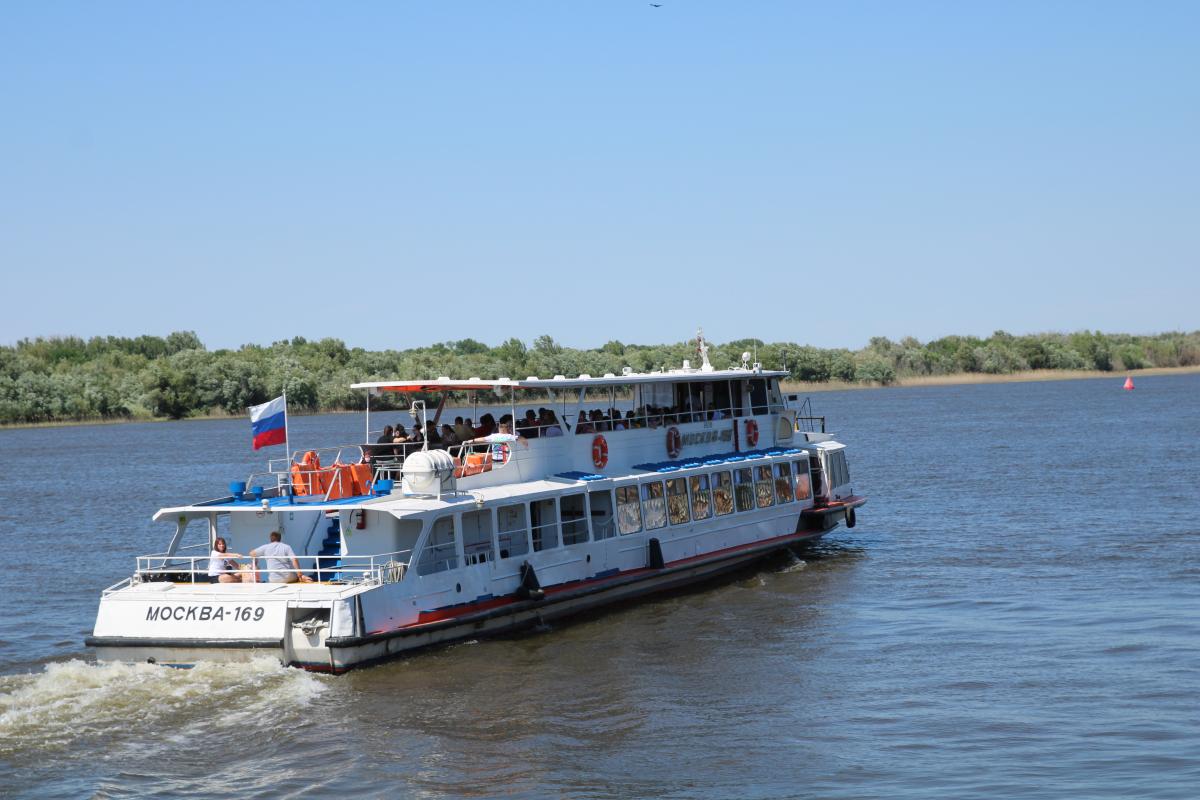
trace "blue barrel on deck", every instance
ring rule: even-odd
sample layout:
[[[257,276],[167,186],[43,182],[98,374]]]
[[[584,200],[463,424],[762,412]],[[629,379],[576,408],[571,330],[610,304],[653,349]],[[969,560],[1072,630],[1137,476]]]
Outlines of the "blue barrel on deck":
[[[393,488],[394,483],[393,480],[387,479],[382,479],[375,482],[374,486],[374,490],[376,494],[381,496],[390,494]]]
[[[246,488],[246,482],[242,481],[234,481],[229,484],[229,489],[235,501],[240,501],[244,499],[244,495]]]

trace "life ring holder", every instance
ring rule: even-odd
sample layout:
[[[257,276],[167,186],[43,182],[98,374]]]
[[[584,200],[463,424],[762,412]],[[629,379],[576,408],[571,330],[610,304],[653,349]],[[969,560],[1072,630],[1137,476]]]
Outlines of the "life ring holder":
[[[666,446],[669,457],[673,459],[680,455],[682,448],[682,437],[677,427],[671,426],[666,433]]]
[[[604,469],[608,462],[608,457],[609,451],[606,439],[603,435],[596,435],[593,440],[592,445],[592,458],[594,467],[598,470]]]
[[[752,448],[756,446],[759,438],[759,432],[757,422],[751,418],[745,421],[746,441],[747,445]]]

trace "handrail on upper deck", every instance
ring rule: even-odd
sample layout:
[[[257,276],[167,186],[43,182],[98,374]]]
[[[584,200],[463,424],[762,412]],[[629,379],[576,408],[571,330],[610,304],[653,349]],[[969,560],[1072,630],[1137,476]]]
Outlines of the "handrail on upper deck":
[[[412,558],[412,549],[384,553],[357,555],[297,555],[296,559],[301,565],[299,571],[292,567],[277,569],[257,566],[257,560],[278,557],[261,555],[252,559],[249,567],[225,574],[239,576],[245,573],[255,576],[251,583],[269,583],[262,576],[276,573],[315,575],[316,582],[333,582],[348,583],[358,581],[381,584],[400,581],[407,570]],[[207,584],[210,556],[189,557],[153,555],[137,557],[134,575],[106,589],[105,593],[118,590],[128,581],[131,586],[141,583],[173,581],[194,584]],[[305,568],[305,562],[312,562],[311,568]],[[339,562],[335,565],[330,564],[335,560]],[[241,558],[230,558],[237,562]]]

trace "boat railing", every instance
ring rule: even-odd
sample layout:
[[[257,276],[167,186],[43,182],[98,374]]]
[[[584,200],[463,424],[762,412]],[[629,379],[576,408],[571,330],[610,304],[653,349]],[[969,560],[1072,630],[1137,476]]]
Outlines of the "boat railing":
[[[813,413],[811,397],[807,397],[796,411],[794,426],[795,432],[817,432],[817,426],[819,425],[819,432],[826,433],[826,418],[823,416],[818,416]],[[795,399],[794,394],[791,398]]]
[[[289,566],[281,569],[257,563],[273,557],[266,556],[230,558],[239,568],[225,573],[247,583],[271,582],[272,576],[298,576],[287,582],[297,582],[302,575],[306,581],[325,583],[366,583],[379,584],[399,582],[406,574],[412,553],[411,549],[370,555],[313,555],[295,556],[300,569]],[[137,557],[134,576],[106,589],[105,593],[141,583],[164,582],[202,584],[210,583],[209,569],[210,555],[194,556],[156,554]]]
[[[644,407],[633,410],[633,414],[615,418],[580,419],[571,420],[570,428],[576,434],[607,433],[616,430],[659,428],[682,424],[721,421],[782,412],[787,408],[784,404],[770,403],[746,408],[730,406],[697,410],[680,410],[676,408]],[[607,409],[597,408],[601,413]]]

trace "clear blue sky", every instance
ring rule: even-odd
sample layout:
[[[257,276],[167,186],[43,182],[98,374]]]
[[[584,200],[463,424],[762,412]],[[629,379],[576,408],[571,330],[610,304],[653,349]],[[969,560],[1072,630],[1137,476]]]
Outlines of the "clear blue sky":
[[[377,349],[472,337],[490,344],[547,333],[571,346],[683,340],[701,323],[717,342],[743,336],[858,348],[869,338],[1088,329],[1147,332],[1200,326],[1200,2],[752,2],[636,1],[348,3],[48,2],[7,2],[0,12],[0,264],[4,297],[0,343],[38,335],[133,335],[194,329],[211,349],[302,335]]]

